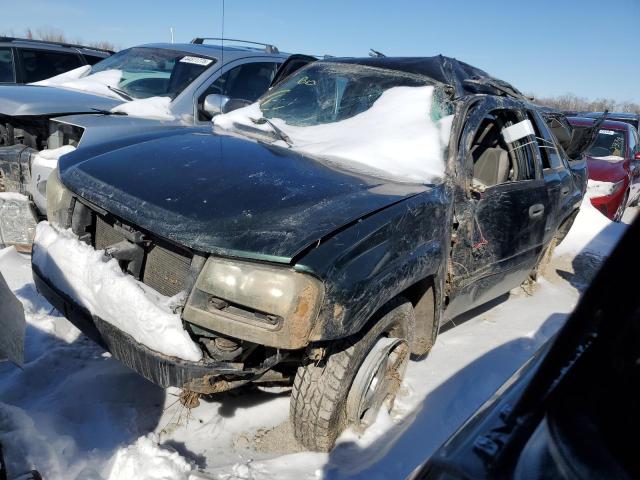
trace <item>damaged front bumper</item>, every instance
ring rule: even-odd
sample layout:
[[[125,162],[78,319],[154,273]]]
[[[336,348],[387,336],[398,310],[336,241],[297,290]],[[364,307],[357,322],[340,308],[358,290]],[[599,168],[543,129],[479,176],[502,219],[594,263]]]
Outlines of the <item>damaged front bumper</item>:
[[[210,394],[228,390],[258,379],[281,360],[279,352],[265,359],[261,365],[251,368],[245,368],[243,364],[230,362],[220,362],[203,360],[195,362],[167,356],[152,350],[136,341],[131,336],[91,313],[68,296],[51,285],[38,269],[36,265],[32,265],[34,282],[38,291],[59,311],[82,332],[105,348],[117,359],[140,375],[163,388],[176,387],[203,394]]]

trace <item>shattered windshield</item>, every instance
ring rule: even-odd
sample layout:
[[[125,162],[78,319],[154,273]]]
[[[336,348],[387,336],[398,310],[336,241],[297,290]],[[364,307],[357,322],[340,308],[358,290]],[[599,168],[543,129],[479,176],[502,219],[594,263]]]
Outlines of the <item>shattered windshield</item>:
[[[97,63],[91,67],[90,75],[102,72],[120,72],[120,78],[117,85],[113,87],[124,97],[128,96],[135,99],[139,99],[157,96],[166,96],[174,98],[181,92],[203,72],[215,63],[215,59],[209,58],[180,51],[143,47],[134,47],[117,53]]]
[[[596,140],[594,144],[587,153],[588,156],[595,158],[610,160],[623,160],[625,153],[625,132],[620,130],[614,130],[603,128],[599,130]]]
[[[341,121],[352,117],[369,109],[382,93],[394,87],[414,87],[428,85],[428,79],[415,75],[361,65],[332,62],[313,63],[300,70],[278,85],[259,100],[260,108],[265,118],[280,118],[289,125],[300,126],[310,126]]]

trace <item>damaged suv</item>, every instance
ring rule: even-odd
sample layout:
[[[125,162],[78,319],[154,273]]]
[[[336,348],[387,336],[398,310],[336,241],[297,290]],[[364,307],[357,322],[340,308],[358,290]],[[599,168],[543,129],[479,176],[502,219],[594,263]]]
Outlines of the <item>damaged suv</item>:
[[[213,132],[190,131],[167,138],[141,135],[137,143],[96,153],[80,149],[63,157],[47,188],[49,223],[38,224],[33,255],[33,274],[38,290],[81,330],[106,347],[120,361],[162,387],[174,386],[200,394],[211,394],[250,383],[292,385],[291,417],[296,437],[307,449],[329,451],[343,428],[363,429],[373,422],[380,407],[391,408],[410,356],[422,357],[432,348],[440,326],[459,314],[509,291],[530,277],[551,247],[565,236],[578,210],[586,188],[586,167],[569,129],[563,146],[549,128],[571,128],[527,100],[515,88],[455,59],[438,56],[422,58],[329,59],[309,64],[272,88],[254,104],[215,118]]]

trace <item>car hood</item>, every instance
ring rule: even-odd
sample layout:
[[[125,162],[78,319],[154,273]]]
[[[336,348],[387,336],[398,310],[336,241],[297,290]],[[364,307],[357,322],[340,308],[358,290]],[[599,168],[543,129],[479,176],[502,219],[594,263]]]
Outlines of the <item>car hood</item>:
[[[628,171],[626,167],[628,162],[623,159],[618,161],[606,160],[591,157],[587,157],[588,173],[589,179],[600,181],[615,182],[628,177]]]
[[[338,229],[382,208],[426,190],[429,186],[395,183],[339,169],[327,163],[283,148],[235,136],[214,134],[193,129],[185,133],[168,137],[140,137],[136,143],[98,154],[92,149],[79,149],[63,157],[60,162],[61,181],[79,196],[125,221],[175,243],[201,252],[260,259],[288,263],[309,246]]]
[[[53,116],[71,113],[93,113],[92,108],[97,109],[109,110],[124,101],[116,99],[74,90],[47,86],[27,85],[6,85],[0,87],[0,114],[12,116],[33,116],[38,115]]]

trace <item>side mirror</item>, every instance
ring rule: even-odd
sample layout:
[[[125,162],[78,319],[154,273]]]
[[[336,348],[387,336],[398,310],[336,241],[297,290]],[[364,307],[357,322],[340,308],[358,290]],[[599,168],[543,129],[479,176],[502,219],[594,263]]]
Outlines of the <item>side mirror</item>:
[[[225,95],[217,94],[210,94],[205,97],[204,101],[203,106],[204,111],[213,116],[217,115],[221,113],[225,113],[225,108],[227,104],[231,101],[231,98]]]
[[[634,156],[634,160],[640,160],[640,152],[636,152]]]
[[[252,102],[246,100],[240,99],[230,99],[225,105],[223,109],[223,113],[227,113],[240,108],[250,105]]]

